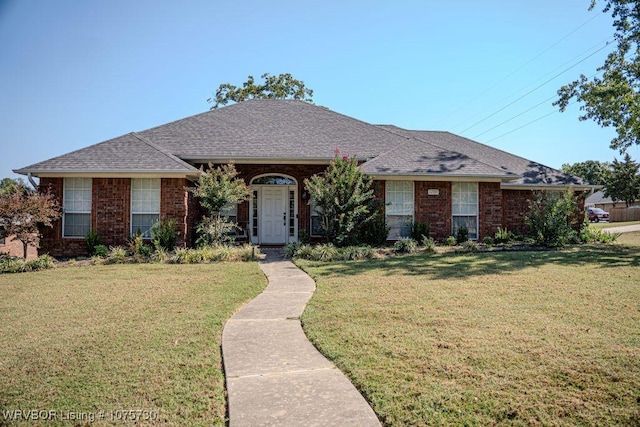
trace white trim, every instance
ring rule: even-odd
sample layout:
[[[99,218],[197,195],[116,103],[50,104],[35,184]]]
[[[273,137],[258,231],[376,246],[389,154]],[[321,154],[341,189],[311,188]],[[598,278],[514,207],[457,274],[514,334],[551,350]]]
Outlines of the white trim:
[[[537,190],[560,191],[564,191],[567,189],[571,189],[577,191],[586,191],[590,190],[595,187],[591,185],[556,184],[519,184],[501,183],[501,189],[508,190]]]
[[[67,191],[66,177],[63,181],[62,211],[62,225],[61,234],[63,239],[84,239],[85,236],[66,236],[65,232],[66,214],[88,214],[90,219],[89,224],[90,225],[89,232],[91,232],[93,228],[91,223],[91,219],[93,204],[93,183],[91,178],[85,178],[89,180],[89,189],[91,198],[90,199],[91,206],[88,211],[83,211],[67,210],[65,207],[65,203]],[[69,177],[72,178],[78,178],[76,177]]]
[[[385,181],[385,222],[388,226],[387,218],[391,216],[411,216],[411,222],[415,221],[415,211],[416,207],[415,196],[415,181],[411,180],[402,180],[402,182],[411,182],[411,196],[412,208],[410,214],[388,214],[387,207],[390,203],[388,200],[389,187]],[[395,240],[391,236],[391,229],[389,232],[389,236],[388,240]],[[399,180],[387,180],[390,182],[399,182]]]
[[[134,235],[133,224],[133,215],[158,215],[158,220],[161,216],[162,204],[162,183],[161,179],[157,178],[150,178],[146,177],[144,178],[132,178],[130,181],[130,230],[130,235]],[[159,195],[158,204],[158,212],[134,212],[133,207],[134,197],[134,180],[138,180],[143,179],[148,179],[158,181],[158,197]],[[149,236],[143,238],[151,238]]]
[[[286,224],[284,228],[285,234],[285,240],[284,244],[297,241],[299,232],[299,217],[298,188],[299,184],[296,178],[288,174],[275,172],[271,172],[253,176],[249,185],[251,192],[251,197],[249,201],[249,215],[248,219],[249,229],[249,236],[252,243],[262,244],[262,213],[261,205],[263,201],[262,188],[282,187],[286,189],[285,200]],[[280,176],[291,180],[295,183],[291,185],[265,184],[252,184],[256,179],[270,176]],[[289,204],[289,191],[294,190],[294,237],[289,236],[289,223],[290,219]],[[258,225],[257,236],[253,236],[253,220],[254,202],[253,191],[257,191],[258,199],[257,209]]]
[[[462,182],[459,184],[465,183],[472,184],[476,184],[476,204],[475,208],[476,214],[475,212],[476,224],[476,234],[475,238],[470,238],[470,240],[477,240],[480,234],[479,225],[479,218],[480,214],[479,209],[479,199],[480,197],[479,186],[477,182]],[[474,215],[453,214],[453,194],[454,192],[452,184],[451,193],[451,208],[452,210],[451,235],[455,236],[453,220],[454,217],[470,217]]]
[[[43,172],[31,171],[32,176],[43,178],[63,178],[67,177],[72,178],[152,178],[187,178],[199,176],[199,171],[194,171],[193,173],[177,172],[155,171],[147,171],[143,172],[137,171],[106,171],[84,170],[78,171],[49,171]]]
[[[328,158],[324,157],[314,158],[278,158],[256,157],[233,157],[215,158],[204,156],[192,156],[184,157],[180,156],[180,158],[186,161],[201,163],[223,164],[227,164],[231,163],[236,164],[255,164],[276,165],[291,164],[314,165],[328,165],[334,157]],[[364,161],[365,159],[357,159]]]

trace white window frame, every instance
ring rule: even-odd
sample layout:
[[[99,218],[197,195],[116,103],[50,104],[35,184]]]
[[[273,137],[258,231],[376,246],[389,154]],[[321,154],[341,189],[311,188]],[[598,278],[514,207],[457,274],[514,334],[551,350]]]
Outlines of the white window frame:
[[[220,216],[225,218],[229,221],[233,222],[234,224],[238,224],[238,219],[237,214],[238,208],[238,204],[233,204],[226,207],[220,211]],[[231,236],[238,237],[243,235],[242,230],[238,227],[234,227],[230,234]]]
[[[385,221],[390,228],[389,231],[388,240],[396,240],[401,237],[410,237],[410,227],[414,220],[415,216],[415,182],[404,180],[388,180],[385,184]],[[410,219],[404,227],[390,227],[389,217],[410,217]],[[395,202],[398,198],[393,194],[403,194],[405,200],[401,206]],[[403,188],[399,188],[401,183]],[[408,228],[409,233],[406,232]],[[405,233],[401,232],[405,230]]]
[[[457,232],[454,222],[454,218],[459,217],[475,217],[475,233],[472,233],[472,230],[469,230],[469,240],[477,240],[479,232],[479,186],[477,182],[452,182],[452,235],[455,236]],[[474,194],[466,190],[473,187],[475,190],[475,200],[471,203],[467,202],[458,204],[458,208],[464,206],[465,204],[467,208],[472,206],[475,213],[466,212],[460,213],[456,213],[456,194]]]
[[[62,225],[62,229],[61,233],[63,238],[83,238],[90,233],[92,228],[91,223],[92,191],[92,178],[63,178],[63,198],[62,202],[63,206]],[[67,214],[80,215],[88,215],[89,219],[89,230],[82,235],[66,235],[65,232],[66,228]],[[69,195],[69,191],[82,191],[82,194],[86,194],[88,189],[89,199],[81,198],[79,201],[83,204],[88,205],[88,208],[86,207],[82,209],[72,208],[68,207]],[[76,198],[74,201],[78,201]]]
[[[135,215],[157,215],[157,221],[160,217],[161,203],[161,178],[131,178],[131,191],[130,214],[130,235],[133,235],[138,230],[134,230],[134,222],[133,220]],[[151,208],[147,207],[140,211],[134,211],[134,204],[138,199],[134,199],[136,191],[157,192],[157,210],[155,205]],[[136,188],[136,183],[142,183],[140,182],[153,183],[155,184],[153,188]],[[149,230],[145,230],[143,233],[143,238],[150,238]],[[158,188],[154,188],[156,184]]]

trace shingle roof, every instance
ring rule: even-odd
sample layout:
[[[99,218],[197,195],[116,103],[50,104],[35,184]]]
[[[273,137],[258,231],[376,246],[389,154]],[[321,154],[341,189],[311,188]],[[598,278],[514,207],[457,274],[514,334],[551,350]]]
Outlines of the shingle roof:
[[[198,171],[189,163],[212,160],[243,162],[249,159],[254,161],[275,162],[316,160],[328,163],[337,148],[364,161],[362,169],[372,175],[407,175],[500,178],[507,185],[549,185],[584,184],[581,180],[545,166],[447,132],[413,131],[391,126],[376,126],[332,111],[326,108],[295,100],[251,100],[182,119],[136,133],[131,133],[17,170],[17,173],[28,174],[91,172],[132,172],[143,173],[156,172],[194,174]]]
[[[405,136],[409,136],[446,149],[466,154],[496,168],[518,175],[520,178],[504,184],[511,185],[590,185],[582,179],[541,164],[492,147],[448,132],[408,130],[389,125],[380,125],[385,129]]]
[[[17,173],[32,173],[97,172],[172,172],[198,173],[196,168],[135,133],[130,133],[125,135],[41,162],[23,168],[15,171]]]

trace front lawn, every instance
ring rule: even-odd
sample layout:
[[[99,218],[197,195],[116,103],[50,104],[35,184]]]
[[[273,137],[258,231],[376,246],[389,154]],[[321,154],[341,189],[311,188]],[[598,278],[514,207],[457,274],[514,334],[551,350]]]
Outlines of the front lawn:
[[[624,245],[594,245],[555,251],[425,255],[421,254],[376,260],[330,263],[296,261],[318,281],[318,287],[303,316],[304,330],[317,347],[338,365],[363,393],[385,425],[487,425],[498,424],[591,425],[639,425],[640,419],[640,233],[627,233],[620,240]]]
[[[6,422],[6,411],[25,410],[54,411],[54,419],[60,424],[70,417],[93,417],[101,423],[121,423],[125,417],[153,423],[196,425],[224,424],[226,408],[220,348],[223,323],[246,301],[256,296],[266,285],[266,279],[254,262],[199,265],[164,265],[156,264],[70,267],[38,272],[0,276],[0,335],[4,339],[0,351],[0,425]],[[146,411],[141,413],[122,412],[131,410]]]

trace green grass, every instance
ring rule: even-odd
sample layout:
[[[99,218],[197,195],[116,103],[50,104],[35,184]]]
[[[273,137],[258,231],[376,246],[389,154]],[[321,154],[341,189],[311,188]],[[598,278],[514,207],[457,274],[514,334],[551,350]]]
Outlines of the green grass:
[[[159,423],[198,425],[224,424],[226,408],[220,348],[223,323],[246,301],[257,295],[266,286],[266,280],[254,262],[204,265],[125,265],[70,267],[38,272],[0,276],[0,335],[4,339],[0,351],[0,411],[24,409],[54,410],[59,414],[71,411],[97,414],[101,410],[108,414],[117,410],[144,410],[153,412]],[[0,412],[0,426],[4,422]]]
[[[303,316],[304,330],[317,347],[338,365],[363,393],[385,425],[481,425],[504,424],[527,425],[638,425],[640,421],[640,233],[629,233],[620,238],[623,245],[599,245],[555,251],[425,255],[410,255],[373,261],[327,263],[296,261],[318,281],[318,287]]]

